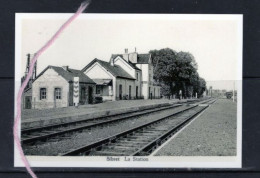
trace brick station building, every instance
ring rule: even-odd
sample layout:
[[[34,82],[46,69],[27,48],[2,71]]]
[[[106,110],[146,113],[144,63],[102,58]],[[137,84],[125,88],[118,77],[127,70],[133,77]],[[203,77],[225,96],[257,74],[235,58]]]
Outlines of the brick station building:
[[[82,72],[78,70],[72,69],[67,66],[60,67],[54,66],[48,66],[36,77],[32,84],[32,108],[35,109],[62,107],[73,106],[73,81],[74,77],[79,77],[79,104],[89,104],[93,103],[94,93],[96,90],[96,85],[94,81],[87,76]]]

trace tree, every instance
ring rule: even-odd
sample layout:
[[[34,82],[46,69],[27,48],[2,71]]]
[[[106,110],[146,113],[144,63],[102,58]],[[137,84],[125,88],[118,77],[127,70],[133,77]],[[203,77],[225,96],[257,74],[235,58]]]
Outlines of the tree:
[[[152,61],[154,68],[154,79],[159,82],[163,84],[162,90],[162,94],[166,96],[174,95],[178,95],[180,89],[182,93],[185,98],[188,97],[194,96],[197,92],[199,97],[204,92],[206,87],[206,83],[204,79],[200,78],[197,70],[198,66],[193,55],[187,52],[177,52],[169,48],[165,48],[160,50],[151,50],[150,53],[152,57]]]

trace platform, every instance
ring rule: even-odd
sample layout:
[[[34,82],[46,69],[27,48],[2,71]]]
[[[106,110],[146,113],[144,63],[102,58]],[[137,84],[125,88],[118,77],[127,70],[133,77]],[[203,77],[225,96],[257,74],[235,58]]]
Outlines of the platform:
[[[72,106],[64,108],[56,108],[40,110],[35,109],[25,110],[22,111],[22,128],[35,127],[51,124],[58,124],[63,122],[67,122],[75,120],[85,119],[97,117],[107,116],[109,115],[132,111],[136,111],[140,109],[164,105],[174,104],[175,103],[185,102],[188,100],[168,99],[155,99],[151,100],[131,100],[111,101],[103,103],[91,105],[82,105],[77,108]]]
[[[236,156],[236,142],[237,130],[236,103],[231,100],[225,99],[219,99],[212,105],[188,125],[181,130],[177,135],[173,137],[162,145],[154,154],[156,156]]]

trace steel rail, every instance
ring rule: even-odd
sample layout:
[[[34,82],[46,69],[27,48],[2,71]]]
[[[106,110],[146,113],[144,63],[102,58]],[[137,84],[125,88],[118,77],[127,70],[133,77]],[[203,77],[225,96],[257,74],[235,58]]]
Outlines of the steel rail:
[[[163,143],[170,137],[183,127],[189,122],[196,116],[207,108],[209,107],[207,106],[206,106],[200,110],[187,118],[186,120],[176,126],[175,126],[171,129],[167,131],[160,136],[155,139],[131,155],[129,156],[146,156],[150,155],[155,148]]]
[[[149,108],[145,108],[137,111],[130,111],[126,113],[119,113],[106,116],[102,116],[89,119],[85,119],[74,121],[62,123],[56,124],[52,124],[44,126],[38,127],[33,127],[22,129],[21,130],[21,134],[28,134],[28,133],[37,131],[42,130],[51,129],[55,127],[64,127],[69,125],[78,124],[86,122],[89,122],[101,119],[112,117],[116,117],[122,115],[129,114],[137,112],[141,112],[146,110],[150,110],[155,108],[157,107],[153,107]],[[199,100],[194,100],[190,101],[182,102],[178,102],[174,105],[180,105],[185,103],[189,104],[195,102],[199,102]],[[166,107],[171,105],[165,105],[161,104],[163,105],[159,106],[161,108]]]
[[[142,112],[142,111],[154,109],[156,107],[152,107],[150,108],[146,108],[136,111],[130,111],[126,113],[120,113],[104,116],[94,117],[96,118],[85,119],[74,121],[62,123],[56,124],[52,124],[40,127],[34,127],[23,129],[21,129],[21,134],[26,134],[32,132],[38,131],[41,130],[50,129],[54,127],[69,126],[67,125],[78,124],[84,122],[88,122],[93,121],[110,117],[114,117],[126,114],[129,114],[137,112]],[[163,105],[158,107],[162,108],[160,107],[166,107],[171,105]]]
[[[119,138],[134,132],[138,130],[149,126],[162,121],[168,118],[194,108],[198,106],[199,105],[192,105],[194,106],[190,106],[190,107],[177,112],[166,116],[161,118],[154,121],[149,122],[140,126],[136,127],[112,136],[110,136],[94,143],[84,146],[62,154],[62,156],[73,156],[78,155],[82,153],[87,153],[94,149],[99,148],[97,147],[101,147],[104,145],[108,143],[113,142]]]
[[[174,105],[160,108],[154,109],[154,107],[152,111],[150,108],[148,112],[142,111],[141,111],[138,113],[128,116],[124,116],[119,118],[102,121],[100,122],[87,125],[79,126],[73,126],[73,128],[65,129],[58,131],[49,131],[50,133],[42,135],[36,136],[30,138],[26,138],[21,140],[22,144],[24,144],[33,143],[33,142],[45,140],[51,137],[56,137],[54,136],[62,135],[68,133],[74,132],[85,129],[89,129],[93,127],[101,126],[101,125],[114,123],[116,122],[134,118],[135,117],[144,116],[142,115],[150,114],[156,112],[174,108],[181,106],[181,104],[176,104]],[[27,135],[30,136],[32,135]]]
[[[89,123],[89,125],[78,126],[76,125],[75,127],[75,124],[85,123],[93,121],[98,120],[97,118],[70,122],[61,124],[57,124],[38,128],[41,132],[37,133],[43,135],[38,135],[34,136],[33,134],[31,135],[25,135],[30,137],[29,138],[25,138],[21,140],[22,144],[34,143],[35,142],[40,141],[44,141],[50,138],[63,135],[68,133],[72,133],[78,131],[104,125],[113,123],[129,119],[136,117],[139,117],[144,115],[153,113],[159,111],[161,111],[178,107],[182,105],[183,104],[176,104],[174,105],[166,106],[162,106],[159,108],[155,109],[154,107],[152,108],[146,108],[136,112],[138,112],[139,113],[134,113],[137,111],[131,111],[131,112],[112,115],[105,117],[99,117],[99,119],[110,118],[113,116],[118,116],[122,115],[122,117],[114,119],[107,120],[96,123]],[[36,128],[32,128],[33,131],[30,130],[26,132],[33,132],[34,134]],[[62,127],[70,126],[70,125],[74,128],[69,128],[67,129]],[[57,129],[61,129],[63,130],[54,131],[50,129]],[[24,133],[23,131],[22,137],[24,137]],[[129,117],[129,114],[133,114],[131,115]],[[48,129],[50,130],[45,130]]]

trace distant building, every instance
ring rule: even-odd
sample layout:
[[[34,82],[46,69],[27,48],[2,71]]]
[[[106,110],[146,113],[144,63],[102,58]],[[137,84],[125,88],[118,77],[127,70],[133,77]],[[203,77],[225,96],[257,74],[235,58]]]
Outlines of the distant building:
[[[60,67],[52,66],[48,66],[36,77],[32,84],[32,108],[37,109],[51,108],[73,106],[73,81],[74,77],[79,77],[79,104],[88,104],[93,102],[94,95],[96,88],[95,82],[79,70],[71,69],[67,66]]]

